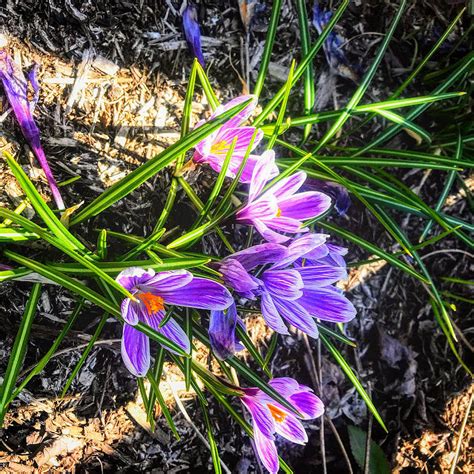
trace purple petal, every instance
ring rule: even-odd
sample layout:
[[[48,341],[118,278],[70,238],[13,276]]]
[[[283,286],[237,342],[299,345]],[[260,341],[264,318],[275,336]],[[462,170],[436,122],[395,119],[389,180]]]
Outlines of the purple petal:
[[[306,444],[308,438],[303,426],[299,420],[291,414],[287,413],[283,420],[275,423],[276,432],[290,441],[299,444]]]
[[[269,384],[281,395],[285,398],[288,398],[299,390],[299,383],[295,379],[288,377],[276,377],[269,381]]]
[[[275,163],[275,154],[273,150],[267,150],[261,155],[254,168],[249,188],[248,202],[252,202],[261,193],[266,183],[278,174],[278,169]]]
[[[157,273],[146,281],[144,280],[138,284],[139,289],[143,291],[148,291],[156,294],[161,295],[161,292],[168,292],[177,290],[189,284],[193,279],[193,275],[187,271],[182,269],[180,270],[165,271]]]
[[[322,265],[309,266],[305,266],[298,269],[298,271],[304,283],[304,287],[307,289],[314,289],[333,284],[339,280],[347,278],[347,273],[345,268],[321,264]]]
[[[233,99],[225,104],[218,106],[211,116],[210,119],[214,118],[232,108],[250,99],[252,99],[248,106],[247,106],[240,112],[235,116],[225,123],[225,128],[234,128],[238,127],[247,121],[250,117],[255,109],[257,105],[258,98],[254,95],[243,95]]]
[[[249,203],[249,204],[236,213],[236,220],[241,222],[250,224],[257,220],[261,221],[272,222],[277,214],[278,208],[276,199],[272,196],[266,196]]]
[[[302,296],[303,281],[298,271],[294,270],[268,270],[263,273],[262,279],[268,292],[278,297],[288,300],[294,300]]]
[[[116,281],[128,291],[132,291],[136,289],[137,285],[144,284],[150,280],[155,274],[154,270],[150,269],[146,270],[140,267],[129,267],[124,270],[116,277]]]
[[[138,377],[144,377],[148,371],[150,364],[150,351],[149,340],[147,336],[133,327],[127,324],[124,324],[121,348],[121,352],[124,364],[132,374]]]
[[[240,262],[236,259],[233,254],[231,258],[226,259],[220,264],[219,269],[223,276],[225,284],[240,293],[251,291],[257,289],[259,285],[249,274]]]
[[[331,200],[327,195],[317,192],[302,192],[304,193],[299,193],[283,200],[278,200],[278,205],[282,216],[289,217],[300,220],[305,220],[314,218],[324,213],[330,208]]]
[[[234,355],[238,351],[242,350],[243,348],[242,344],[240,344],[236,335],[236,327],[238,320],[237,310],[235,304],[234,304],[224,311],[211,311],[209,326],[209,334],[212,350],[219,359],[224,360]]]
[[[283,259],[272,267],[275,268],[283,268],[294,262],[294,261],[303,256],[306,256],[309,252],[318,247],[323,246],[326,240],[327,236],[324,234],[317,234],[309,233],[292,241],[288,247],[288,253],[287,257]],[[325,253],[327,250],[325,248]]]
[[[281,316],[284,319],[293,326],[312,337],[317,338],[319,334],[316,324],[313,318],[303,306],[299,303],[301,299],[297,301],[287,301],[276,298],[272,298],[277,310]]]
[[[296,193],[306,180],[306,172],[300,171],[288,177],[283,179],[270,188],[268,192],[276,196],[277,198],[282,199],[290,196]]]
[[[33,89],[34,95],[32,99],[29,104],[31,113],[33,113],[39,98],[39,83],[37,78],[37,74],[39,66],[35,63],[28,73],[27,76],[27,80],[31,85]]]
[[[269,228],[288,233],[296,233],[301,232],[306,230],[302,227],[302,223],[294,218],[281,216],[282,217],[275,217],[270,220],[268,219],[263,219]]]
[[[159,327],[159,324],[150,324],[155,330],[170,340],[176,343],[182,350],[188,354],[190,353],[190,342],[188,337],[184,331],[174,319],[170,318],[162,327]],[[154,321],[162,322],[163,317],[159,318],[153,318]],[[173,350],[165,346],[167,351],[174,352]]]
[[[356,310],[350,301],[335,287],[330,286],[324,288],[303,290],[303,295],[298,301],[313,317],[332,322],[347,322],[353,319],[356,314]]]
[[[254,424],[254,442],[258,457],[267,470],[272,474],[277,474],[279,470],[279,463],[277,450],[273,438],[266,437],[263,433],[262,434]]]
[[[305,415],[305,419],[313,419],[323,415],[324,411],[324,405],[322,401],[315,395],[309,391],[301,391],[294,394],[290,396],[290,401],[294,403],[299,412]]]
[[[121,304],[121,314],[126,323],[133,326],[137,324],[140,320],[138,312],[138,305],[132,302],[129,298],[125,298]]]
[[[290,237],[281,234],[272,230],[268,227],[264,221],[257,219],[255,219],[252,223],[263,238],[269,242],[274,243],[283,243],[289,240]]]
[[[164,299],[165,303],[172,305],[183,306],[201,309],[222,310],[228,308],[233,302],[233,298],[227,289],[222,285],[214,281],[201,278],[194,277],[192,281],[185,286],[171,291],[160,291],[160,296]]]
[[[262,315],[269,327],[275,331],[281,334],[289,334],[288,330],[285,325],[283,320],[276,308],[273,299],[267,292],[263,292],[261,296],[261,307]]]
[[[277,262],[283,258],[285,258],[288,253],[287,248],[278,244],[267,243],[263,244],[257,245],[235,253],[223,260],[225,261],[230,260],[238,260],[245,270],[249,271],[258,266]]]
[[[246,396],[241,397],[241,401],[251,414],[254,424],[261,433],[268,437],[272,437],[275,430],[275,426],[274,421],[269,409],[266,404],[262,403],[255,397],[244,395]]]
[[[197,10],[195,6],[189,3],[183,12],[182,16],[183,22],[183,27],[188,45],[191,52],[196,57],[203,68],[205,67],[205,63],[204,58],[202,53],[201,40],[201,36],[198,20]]]

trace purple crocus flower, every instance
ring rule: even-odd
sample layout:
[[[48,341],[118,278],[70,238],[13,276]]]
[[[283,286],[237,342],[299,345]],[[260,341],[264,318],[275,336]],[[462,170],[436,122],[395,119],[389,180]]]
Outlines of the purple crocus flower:
[[[258,388],[241,388],[244,392],[241,401],[251,414],[254,433],[254,442],[257,454],[262,463],[270,473],[277,473],[279,469],[278,455],[275,443],[275,433],[292,442],[304,445],[309,440],[300,419],[307,420],[318,418],[324,414],[324,406],[322,402],[312,391],[309,387],[300,384],[290,377],[273,378],[268,384],[274,389],[298,410],[302,416],[298,417],[270,397]]]
[[[236,141],[234,149],[227,172],[227,176],[233,178],[236,174],[241,164],[251,140],[255,132],[255,127],[247,126],[242,126],[249,118],[253,112],[257,104],[257,97],[253,95],[243,95],[232,100],[226,104],[217,108],[211,116],[210,119],[217,117],[231,108],[250,99],[252,101],[240,113],[226,122],[215,132],[204,139],[196,146],[193,158],[194,162],[201,163],[207,163],[218,173],[221,169],[225,158],[235,139]],[[255,164],[264,157],[273,153],[269,151],[260,156],[250,154],[240,178],[241,182],[246,183],[250,181]],[[263,137],[263,131],[257,130],[252,149],[255,149]],[[278,170],[275,165],[271,171],[274,175],[278,174]],[[200,126],[206,121],[202,121],[196,126]]]
[[[244,349],[244,347],[237,338],[235,332],[237,325],[240,325],[245,331],[245,326],[240,318],[238,316],[235,303],[225,310],[213,310],[210,315],[209,332],[209,336],[212,349],[214,353],[219,359],[224,360],[234,355],[235,353]]]
[[[33,115],[34,109],[38,99],[39,93],[39,85],[36,76],[36,65],[30,72],[26,78],[21,70],[12,60],[4,49],[0,49],[0,78],[6,96],[24,136],[30,145],[44,172],[58,209],[63,210],[64,204],[55,179],[48,164],[40,139],[40,132],[35,122]],[[30,83],[34,93],[32,100],[28,99],[28,89]]]
[[[347,322],[355,317],[356,309],[334,284],[339,280],[347,277],[345,266],[339,266],[321,261],[329,252],[326,243],[327,236],[323,234],[306,234],[291,242],[288,247],[274,243],[267,243],[251,247],[224,258],[218,267],[227,286],[233,288],[240,297],[255,300],[259,299],[263,318],[271,329],[282,334],[289,334],[284,321],[315,338],[319,336],[315,319],[333,322]],[[320,247],[318,258],[308,266],[309,261],[303,260],[303,256],[315,256]]]
[[[194,277],[190,272],[183,270],[168,271],[156,273],[152,269],[146,270],[139,267],[130,267],[119,274],[115,279],[139,301],[133,301],[128,298],[123,300],[121,306],[122,317],[125,321],[122,340],[122,356],[125,364],[131,373],[139,377],[146,375],[150,365],[150,349],[148,337],[133,327],[140,321],[148,325],[175,343],[187,353],[190,349],[190,342],[186,334],[172,317],[160,328],[160,324],[165,317],[165,305],[173,305],[212,310],[223,310],[229,307],[233,302],[233,298],[227,289],[215,281]]]
[[[338,183],[332,182],[333,181],[316,180],[310,178],[306,180],[305,187],[309,190],[315,190],[320,191],[330,196],[334,200],[334,204],[335,208],[339,215],[345,215],[351,204],[351,200],[348,192],[346,188]]]
[[[265,185],[271,178],[275,164],[273,155],[262,156],[255,165],[250,184],[247,205],[236,213],[236,221],[247,224],[253,224],[262,237],[268,241],[280,243],[288,241],[290,237],[284,235],[280,232],[293,234],[307,232],[308,228],[303,227],[302,221],[319,216],[329,209],[332,200],[322,192],[312,191],[297,193],[306,180],[306,173],[301,171],[283,179],[267,191],[261,194]]]
[[[202,51],[201,42],[201,37],[199,24],[197,20],[198,18],[197,10],[194,4],[189,3],[182,13],[183,27],[187,43],[192,53],[197,59],[203,68],[205,67],[205,63]]]

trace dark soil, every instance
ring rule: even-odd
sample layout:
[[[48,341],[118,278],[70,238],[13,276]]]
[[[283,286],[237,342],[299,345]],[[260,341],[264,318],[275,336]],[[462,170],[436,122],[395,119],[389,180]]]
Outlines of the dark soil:
[[[102,190],[177,139],[191,57],[184,43],[179,12],[182,2],[143,0],[136,2],[106,0],[98,2],[8,0],[0,9],[0,31],[8,35],[12,51],[25,67],[35,61],[40,63],[41,96],[36,114],[47,155],[60,182],[77,174],[82,178],[63,189],[68,204],[91,201]],[[310,440],[305,447],[279,442],[280,453],[296,472],[349,472],[340,443],[356,473],[362,470],[352,452],[347,425],[358,425],[380,445],[395,472],[448,472],[452,464],[460,431],[473,391],[465,371],[459,366],[433,316],[428,297],[421,285],[387,265],[375,263],[352,269],[347,287],[359,315],[347,328],[347,334],[358,343],[357,349],[339,348],[363,381],[389,429],[388,435],[368,416],[366,407],[340,369],[315,340],[308,345],[300,334],[281,338],[271,366],[276,376],[290,375],[315,388],[328,407],[322,433],[320,421],[306,424]],[[120,326],[110,320],[65,399],[58,396],[102,315],[93,308],[84,312],[58,354],[12,406],[0,438],[0,465],[5,472],[211,472],[210,454],[197,432],[206,434],[198,403],[170,364],[166,366],[165,390],[182,440],[175,440],[161,417],[154,433],[146,421],[135,381],[122,364],[120,356]],[[460,9],[458,2],[411,2],[367,96],[382,101],[399,85],[417,59],[423,57]],[[238,1],[201,1],[200,17],[208,74],[222,101],[242,93],[247,72],[245,65],[246,36],[238,12]],[[356,76],[367,69],[397,7],[396,1],[353,1],[337,29],[349,41],[345,49]],[[92,242],[99,227],[140,235],[149,234],[165,202],[169,176],[165,171],[79,231]],[[23,369],[30,367],[48,350],[74,304],[70,295],[57,287],[46,286]],[[221,456],[232,473],[259,472],[249,440],[212,399],[210,409]],[[294,2],[284,1],[271,73],[273,77],[264,90],[263,103],[280,84],[293,58],[299,58],[297,17]],[[4,371],[31,284],[10,282],[0,285],[0,374]],[[448,236],[431,256],[426,249],[424,262],[438,283],[444,277],[472,278],[472,257],[460,241]],[[363,206],[354,203],[346,218],[334,216],[335,222],[377,245],[394,250],[393,243]],[[31,173],[39,172],[10,116],[0,119],[0,147],[16,152]],[[249,37],[250,79],[257,75],[270,8],[258,8]],[[425,183],[423,170],[410,175],[399,174],[412,189],[420,186],[420,195],[433,206],[444,182],[444,172],[433,171]],[[318,95],[319,105],[342,107],[356,86],[351,79],[339,77]],[[21,199],[21,192],[4,164],[0,163],[0,204],[13,208]],[[457,302],[453,322],[472,344],[472,310],[467,303]],[[464,193],[455,185],[445,212],[471,220]],[[185,196],[180,194],[169,227],[187,225],[195,215]],[[473,472],[468,448],[474,429],[469,423],[464,431],[456,472]],[[436,70],[467,27],[466,17],[427,67]],[[252,336],[265,353],[270,335],[258,317],[246,321]],[[204,197],[214,176],[206,170],[194,170],[188,179]],[[424,224],[418,217],[393,214],[415,240]],[[104,57],[121,68],[110,76],[88,63],[87,55]],[[360,146],[381,127],[377,121],[343,144]],[[204,238],[203,249],[210,254],[223,254],[220,242],[212,236]],[[315,75],[323,85],[328,70],[322,54],[315,62]],[[195,121],[208,110],[204,99],[198,94],[193,112]],[[424,94],[431,89],[419,80],[410,87],[407,96]],[[87,67],[87,85],[76,94],[73,87],[81,76],[81,63]],[[369,256],[356,247],[350,247],[349,262],[361,261]],[[415,146],[412,139],[404,135],[392,140],[391,147]],[[179,393],[194,427],[176,406],[173,390]],[[458,347],[466,363],[473,362],[469,342]],[[470,46],[462,44],[448,61],[453,64]],[[226,228],[235,245],[241,245],[245,236]],[[289,108],[300,111],[302,100],[295,95]],[[459,288],[445,282],[442,289],[459,293]],[[116,241],[110,252],[123,252],[123,244]],[[36,176],[39,189],[47,196],[47,186]],[[40,256],[42,249],[36,245],[27,251]],[[432,128],[437,126],[432,116],[423,119]]]

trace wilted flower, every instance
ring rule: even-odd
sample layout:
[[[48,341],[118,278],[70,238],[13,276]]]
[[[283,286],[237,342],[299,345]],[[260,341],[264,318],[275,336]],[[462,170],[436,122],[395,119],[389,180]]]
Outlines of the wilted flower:
[[[351,200],[348,192],[346,188],[340,184],[335,182],[329,181],[319,180],[308,178],[305,184],[305,188],[311,190],[317,190],[322,192],[330,196],[334,201],[334,205],[339,215],[345,215],[347,211],[351,205]]]
[[[33,115],[34,110],[39,94],[39,85],[36,76],[36,66],[32,69],[26,78],[21,70],[12,60],[4,49],[0,49],[0,78],[6,96],[24,136],[30,145],[44,172],[58,209],[63,210],[64,204],[55,180],[48,163],[41,144],[40,137],[40,132],[35,122]],[[30,83],[34,94],[31,100],[28,97],[28,89]]]
[[[235,145],[226,176],[234,178],[240,166],[254,134],[256,134],[253,144],[252,151],[259,144],[263,137],[263,132],[250,126],[241,126],[249,119],[257,104],[257,97],[252,95],[247,96],[243,95],[232,100],[226,104],[217,108],[211,116],[211,120],[235,106],[251,99],[251,102],[238,114],[226,122],[215,132],[204,139],[196,146],[193,160],[198,163],[208,163],[215,171],[220,172],[226,156],[235,139],[236,141]],[[240,179],[241,182],[245,183],[250,181],[255,164],[262,158],[258,155],[251,154],[247,161]],[[272,171],[275,176],[278,172],[278,170],[275,165]],[[270,151],[263,154],[262,157],[274,153]],[[201,121],[198,126],[202,125],[205,121]]]
[[[209,332],[209,336],[212,349],[214,353],[219,359],[224,360],[232,356],[237,352],[244,349],[244,346],[241,344],[236,335],[236,328],[239,324],[245,331],[245,326],[240,318],[238,316],[235,303],[225,310],[212,310],[210,315]]]
[[[329,197],[321,192],[313,191],[297,193],[306,180],[306,173],[301,171],[283,179],[261,195],[264,186],[271,177],[275,165],[274,154],[261,157],[254,168],[251,180],[247,205],[236,214],[236,220],[246,224],[253,224],[257,230],[268,242],[286,242],[290,237],[281,234],[281,232],[294,234],[310,230],[303,227],[302,221],[320,216],[330,207],[331,201]]]
[[[330,69],[341,76],[357,81],[358,77],[351,67],[341,47],[344,41],[342,37],[333,31],[331,31],[323,45],[324,52]],[[332,16],[332,11],[323,12],[320,8],[317,0],[316,0],[313,9],[313,24],[320,35]]]
[[[267,243],[251,247],[226,257],[217,265],[226,285],[234,289],[240,297],[254,300],[259,299],[262,315],[269,327],[280,334],[289,334],[284,321],[313,337],[318,337],[318,330],[314,318],[332,322],[347,322],[355,317],[356,311],[350,301],[333,284],[347,276],[345,267],[322,262],[320,259],[328,257],[328,248],[325,242],[327,236],[323,234],[307,234],[290,243],[288,247],[279,244]],[[309,264],[302,258],[319,248],[322,248],[317,260]],[[263,267],[263,271],[258,271]]]
[[[251,414],[254,433],[255,448],[259,458],[267,470],[271,473],[277,473],[279,469],[278,455],[275,443],[275,434],[280,435],[292,442],[299,444],[306,444],[308,438],[300,419],[308,420],[318,418],[324,414],[324,406],[322,402],[312,391],[309,387],[300,384],[292,378],[273,378],[268,384],[274,389],[298,410],[302,416],[298,417],[266,394],[258,388],[241,388],[244,392],[241,401]]]
[[[202,67],[205,67],[205,63],[204,58],[202,53],[201,40],[200,28],[197,19],[198,19],[197,10],[194,4],[188,2],[188,6],[184,10],[182,15],[183,23],[183,27],[188,45],[192,53],[198,60]]]
[[[187,353],[190,348],[190,342],[186,334],[172,317],[161,326],[159,325],[165,317],[165,305],[176,305],[201,309],[220,310],[228,308],[233,302],[233,298],[225,287],[214,281],[195,277],[189,272],[184,270],[168,271],[156,273],[152,269],[146,270],[139,267],[130,267],[119,274],[115,280],[130,292],[138,301],[133,301],[128,298],[122,301],[121,310],[122,316],[125,321],[122,340],[122,357],[127,368],[135,375],[139,377],[146,375],[150,365],[150,353],[149,340],[147,336],[133,327],[140,321],[148,325],[175,343]]]

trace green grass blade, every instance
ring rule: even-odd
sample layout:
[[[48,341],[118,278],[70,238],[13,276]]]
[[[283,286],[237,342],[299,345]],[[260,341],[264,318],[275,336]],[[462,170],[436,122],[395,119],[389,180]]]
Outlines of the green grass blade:
[[[210,449],[215,474],[222,474],[221,462],[218,450],[218,447],[213,434],[212,427],[207,407],[200,400],[201,410],[202,411],[209,443]]]
[[[35,283],[32,287],[28,301],[26,305],[20,326],[16,336],[12,350],[10,354],[6,371],[3,378],[3,382],[0,391],[0,426],[2,426],[12,391],[14,387],[22,364],[26,353],[31,329],[41,292],[41,284]]]
[[[87,206],[71,221],[71,225],[75,225],[100,213],[129,194],[165,167],[169,165],[181,155],[193,147],[198,143],[220,127],[224,123],[231,118],[236,115],[248,105],[251,99],[235,106],[193,131],[165,150],[130,173],[105,191],[91,203]]]
[[[435,212],[439,212],[442,208],[449,193],[454,183],[456,177],[457,171],[450,171],[446,179],[446,181],[442,191],[439,196],[438,200],[434,208]],[[463,144],[461,139],[461,135],[459,132],[458,137],[458,141],[455,155],[454,160],[456,163],[462,156],[462,152]],[[434,222],[430,220],[425,227],[420,236],[419,241],[423,241],[428,234]]]
[[[184,365],[185,385],[186,391],[189,391],[192,376],[191,372],[192,366],[192,356],[193,346],[192,342],[193,338],[192,325],[192,316],[188,308],[186,308],[186,314],[184,320],[184,330],[190,342],[190,357],[184,360]]]
[[[264,49],[260,65],[259,71],[254,90],[254,95],[260,96],[266,77],[272,51],[274,43],[281,11],[282,0],[274,0],[269,24],[265,41]]]
[[[164,362],[165,352],[162,346],[159,346],[156,355],[154,364],[152,369],[152,376],[158,383],[161,379],[163,370]],[[147,413],[147,418],[150,424],[154,424],[154,406],[156,401],[156,397],[154,391],[151,386],[148,397],[149,403]]]
[[[219,101],[216,95],[204,70],[197,61],[196,63],[197,73],[205,94],[208,101],[212,109],[215,110],[219,105]]]
[[[8,243],[12,244],[12,243],[36,240],[40,237],[33,233],[23,230],[25,229],[6,227],[0,227],[0,243]]]
[[[58,349],[60,345],[71,329],[82,310],[84,305],[84,301],[82,298],[76,305],[70,316],[68,318],[65,325],[48,351],[22,381],[18,386],[10,398],[8,404],[21,393],[21,392],[31,380],[34,377],[40,373],[48,363]]]
[[[303,58],[308,54],[310,47],[310,41],[308,19],[305,0],[296,0],[296,6],[297,10],[301,43],[301,50]],[[312,64],[309,64],[305,71],[304,78],[304,115],[309,115],[312,111],[315,100],[315,86],[314,73]],[[304,131],[303,139],[305,142],[311,131],[311,124],[306,124]]]
[[[106,229],[102,229],[99,234],[98,236],[97,243],[97,248],[96,253],[99,259],[104,261],[107,257],[107,231]]]
[[[382,418],[378,412],[370,397],[365,390],[355,374],[340,352],[338,350],[329,340],[324,334],[320,334],[321,340],[341,368],[352,383],[374,417],[385,431],[388,432],[388,431]]]
[[[424,139],[427,143],[431,143],[431,138],[430,134],[423,129],[423,128],[408,120],[404,117],[397,114],[391,111],[382,109],[377,109],[375,112],[388,120],[392,122],[400,125],[404,128],[414,133],[417,137],[417,141],[421,141]]]
[[[93,335],[78,361],[74,367],[65,384],[61,393],[61,397],[64,397],[68,391],[72,383],[79,372],[90,353],[96,342],[101,334],[106,322],[108,318],[108,314],[106,312],[101,318]]]

